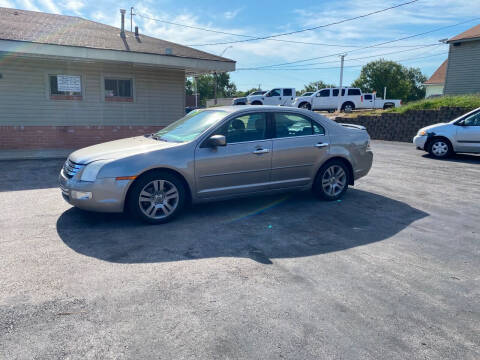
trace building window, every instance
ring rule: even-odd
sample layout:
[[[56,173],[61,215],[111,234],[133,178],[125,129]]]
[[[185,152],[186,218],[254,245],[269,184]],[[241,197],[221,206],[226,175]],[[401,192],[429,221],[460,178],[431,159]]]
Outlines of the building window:
[[[55,75],[49,75],[50,94],[50,99],[55,100],[82,100],[82,83],[81,76],[77,75],[64,75],[59,74]]]
[[[105,78],[104,82],[105,90],[105,101],[120,102],[133,102],[133,83],[132,79],[111,79]]]

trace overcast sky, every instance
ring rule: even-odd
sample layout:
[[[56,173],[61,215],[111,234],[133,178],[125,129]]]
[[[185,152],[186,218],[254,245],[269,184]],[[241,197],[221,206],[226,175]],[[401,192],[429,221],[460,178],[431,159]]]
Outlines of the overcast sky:
[[[199,49],[230,58],[237,61],[238,69],[283,63],[346,52],[344,84],[348,84],[358,77],[362,64],[381,57],[402,62],[406,66],[418,67],[429,77],[447,57],[448,47],[439,43],[440,39],[448,38],[480,23],[480,19],[458,26],[387,45],[382,48],[359,50],[350,46],[369,45],[400,38],[480,17],[480,1],[466,0],[421,0],[415,3],[364,18],[317,30],[277,38],[305,42],[326,44],[337,46],[297,44],[268,40],[252,41],[227,45],[193,46]],[[214,30],[252,36],[262,36],[286,32],[329,23],[378,10],[407,1],[371,0],[341,0],[252,1],[184,0],[131,1],[99,0],[94,1],[78,0],[0,0],[0,6],[70,15],[75,15],[119,27],[120,18],[119,9],[134,7],[137,14],[134,18],[134,25],[138,25],[142,33],[186,45],[196,45],[241,40],[246,38],[185,28],[143,18],[138,15]],[[329,83],[339,84],[339,56],[334,56],[290,65],[288,70],[238,70],[230,75],[239,89],[243,90],[260,85],[265,89],[277,86],[289,86],[301,88],[310,81],[322,80]],[[437,46],[422,47],[433,44],[441,44]],[[408,45],[419,45],[409,49]]]

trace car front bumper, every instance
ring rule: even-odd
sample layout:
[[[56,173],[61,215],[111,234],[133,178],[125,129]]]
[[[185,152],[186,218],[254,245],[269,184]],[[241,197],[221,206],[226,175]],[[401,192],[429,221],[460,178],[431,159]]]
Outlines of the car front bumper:
[[[425,145],[428,137],[426,136],[418,136],[418,135],[414,137],[413,142],[416,146],[417,148],[421,149],[425,149]]]
[[[115,178],[104,178],[91,182],[81,181],[74,178],[67,178],[64,174],[62,170],[59,176],[59,185],[64,199],[70,204],[74,206],[88,211],[105,212],[123,212],[126,193],[130,184],[131,180],[115,180]],[[74,198],[75,191],[79,194],[84,194],[84,198]]]

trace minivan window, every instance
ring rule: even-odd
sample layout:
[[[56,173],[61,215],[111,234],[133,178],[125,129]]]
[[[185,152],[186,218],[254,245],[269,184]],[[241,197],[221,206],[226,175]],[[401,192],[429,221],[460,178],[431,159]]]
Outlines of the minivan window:
[[[325,133],[324,129],[318,124],[314,122],[309,118],[299,115],[295,114],[283,113],[275,113],[274,116],[275,127],[276,137],[279,138],[300,136],[311,135],[319,135]]]
[[[153,137],[161,140],[175,142],[186,142],[194,140],[196,138],[211,126],[225,118],[228,114],[228,112],[219,110],[195,110],[190,112],[185,116],[152,135]]]
[[[351,96],[360,96],[361,94],[361,93],[360,89],[348,89],[348,95]]]
[[[333,89],[332,94],[333,92],[332,96],[338,96],[339,92],[339,89]],[[345,89],[342,89],[342,96],[345,96]]]

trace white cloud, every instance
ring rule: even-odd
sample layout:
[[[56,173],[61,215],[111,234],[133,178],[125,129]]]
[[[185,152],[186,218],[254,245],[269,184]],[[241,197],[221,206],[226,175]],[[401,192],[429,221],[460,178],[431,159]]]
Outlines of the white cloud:
[[[85,7],[85,3],[83,1],[79,0],[68,0],[62,4],[63,7],[74,12],[78,14],[79,13],[81,9]]]
[[[0,0],[0,7],[13,8],[14,8],[14,7],[13,3],[9,2],[11,1],[5,0]]]
[[[19,3],[21,9],[35,11],[42,11],[30,0],[20,0]]]
[[[230,20],[236,17],[242,9],[240,8],[238,9],[225,12],[224,13],[224,17],[228,20]]]
[[[61,12],[57,6],[56,6],[52,0],[40,0],[39,2],[42,6],[44,8],[49,12],[51,13],[60,14]]]

